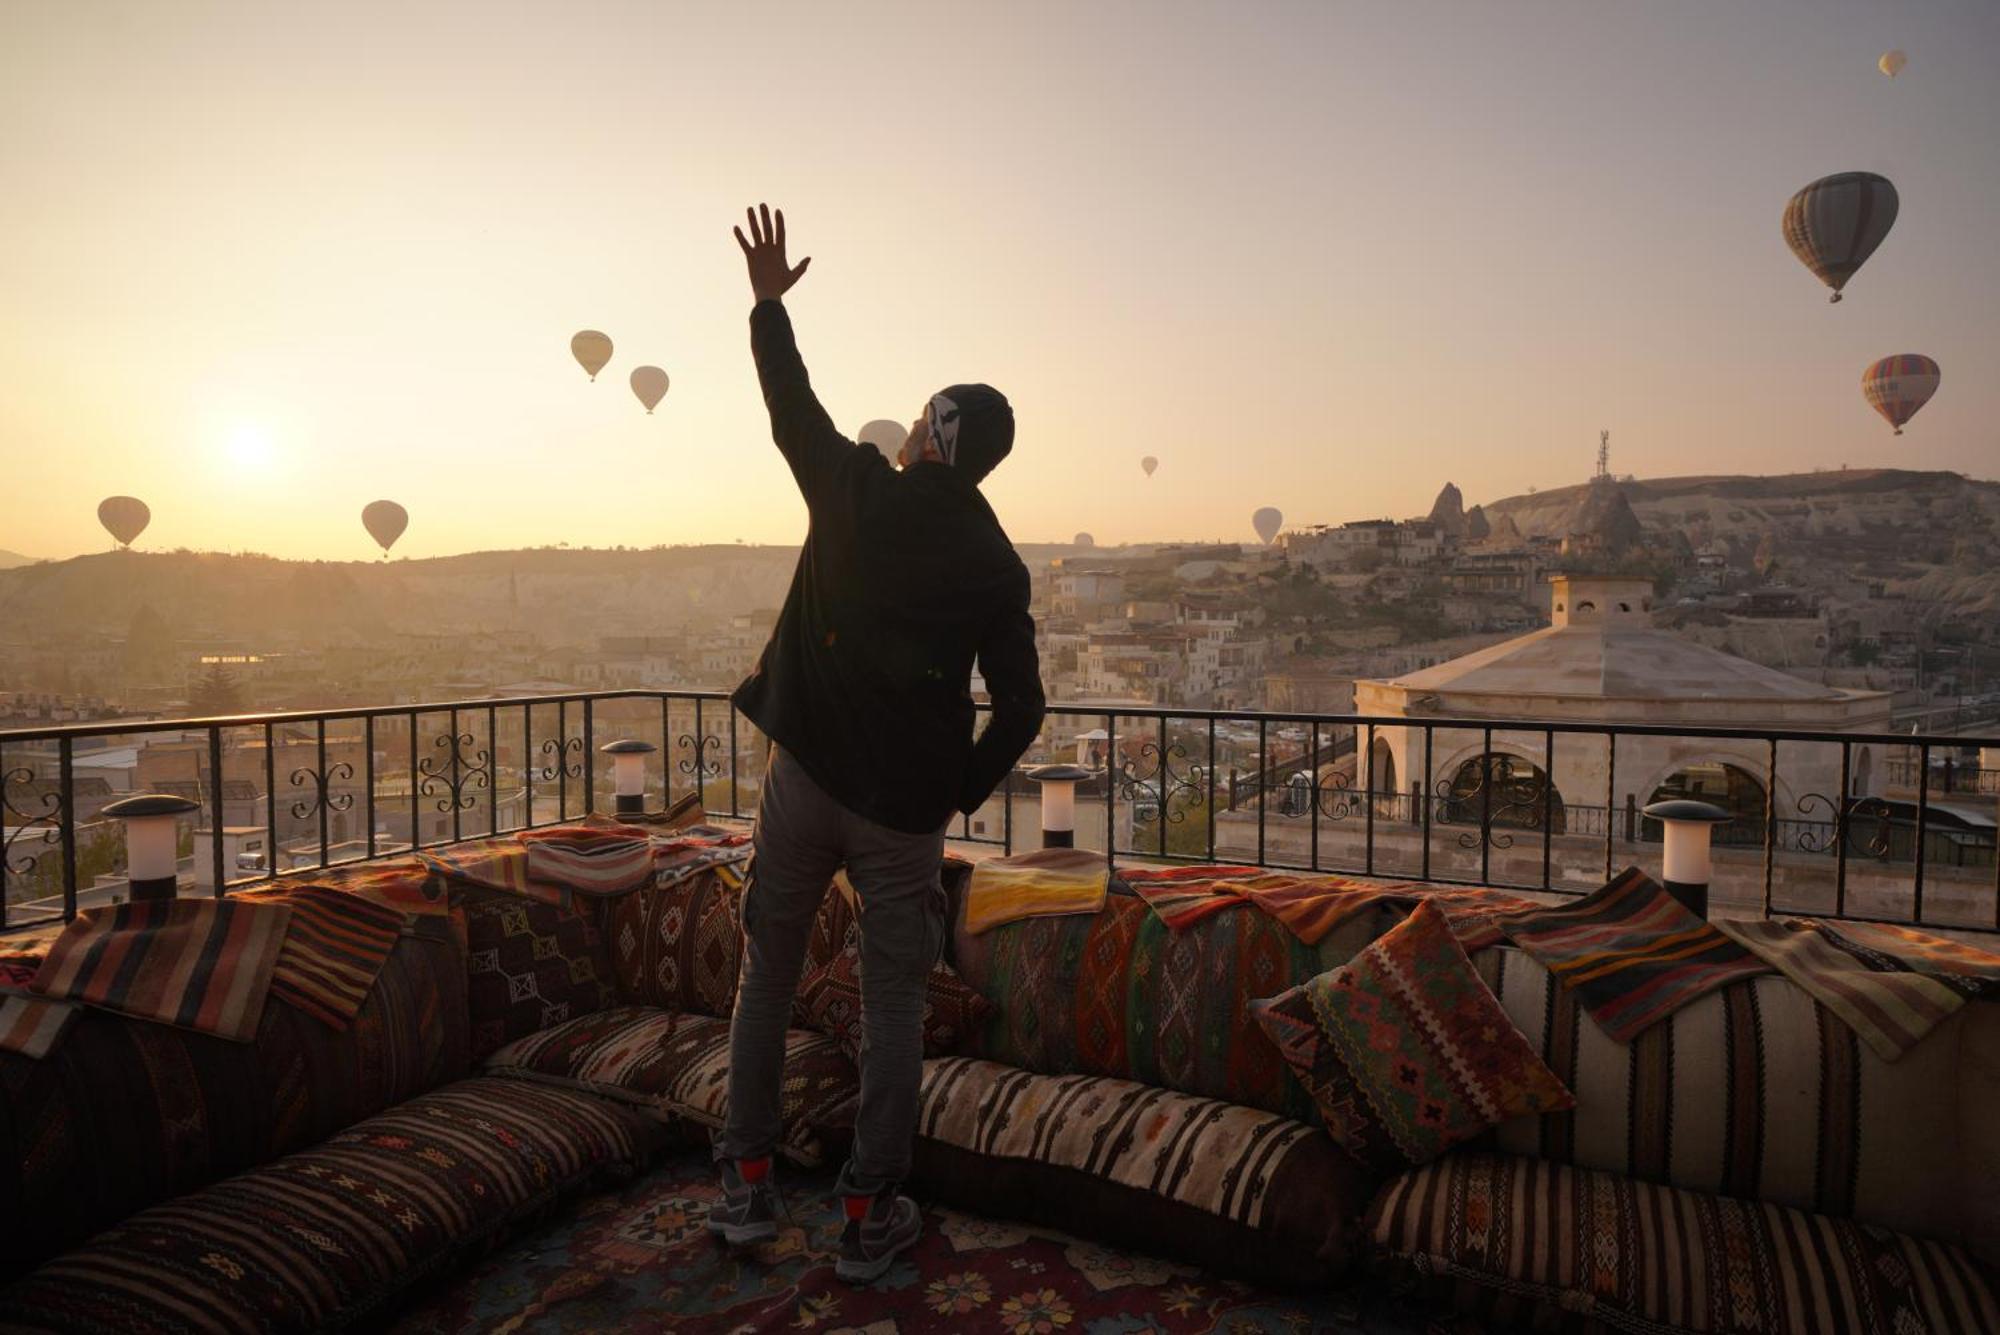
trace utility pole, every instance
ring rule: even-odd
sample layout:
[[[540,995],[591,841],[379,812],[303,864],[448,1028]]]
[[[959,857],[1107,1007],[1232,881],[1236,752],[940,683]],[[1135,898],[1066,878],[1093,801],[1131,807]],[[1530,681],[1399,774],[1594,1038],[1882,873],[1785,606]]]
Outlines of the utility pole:
[[[1597,454],[1596,476],[1601,479],[1609,476],[1608,462],[1610,433],[1608,429],[1600,431],[1600,442]]]

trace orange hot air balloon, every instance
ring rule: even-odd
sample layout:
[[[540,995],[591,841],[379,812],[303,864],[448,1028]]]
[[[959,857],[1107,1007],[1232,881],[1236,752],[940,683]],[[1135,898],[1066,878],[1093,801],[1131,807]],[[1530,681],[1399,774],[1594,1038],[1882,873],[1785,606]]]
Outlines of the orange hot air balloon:
[[[611,358],[613,347],[611,339],[603,333],[593,330],[584,330],[573,335],[570,345],[573,357],[587,372],[592,382]]]
[[[1148,477],[1152,476],[1158,466],[1159,462],[1155,456],[1145,456],[1140,460],[1142,469]]]
[[[1798,191],[1788,202],[1782,220],[1782,235],[1794,253],[1819,279],[1833,289],[1832,302],[1840,302],[1845,285],[1882,242],[1897,218],[1900,199],[1891,181],[1871,172],[1846,172],[1816,180]]]
[[[385,555],[407,528],[409,518],[408,513],[402,505],[390,500],[378,500],[368,504],[362,511],[362,521],[365,528],[381,547]]]
[[[1895,428],[1894,434],[1900,436],[1904,425],[1932,398],[1940,384],[1940,370],[1935,360],[1920,354],[1900,354],[1880,359],[1865,370],[1862,377],[1862,389],[1867,402]]]
[[[630,376],[631,387],[650,415],[669,389],[669,377],[665,371],[655,366],[642,366],[634,369]]]
[[[128,548],[148,526],[150,519],[150,508],[141,500],[128,496],[113,496],[101,501],[97,512],[100,523],[121,546]]]
[[[1882,55],[1878,61],[1878,67],[1882,73],[1893,79],[1909,62],[1906,55],[1901,49],[1892,49]]]

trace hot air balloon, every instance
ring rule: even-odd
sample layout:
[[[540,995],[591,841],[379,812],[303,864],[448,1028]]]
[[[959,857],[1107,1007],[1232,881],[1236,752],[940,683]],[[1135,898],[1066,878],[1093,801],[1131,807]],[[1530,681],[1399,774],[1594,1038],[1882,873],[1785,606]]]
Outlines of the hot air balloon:
[[[669,386],[668,374],[656,366],[641,366],[633,370],[630,377],[630,384],[635,394],[645,406],[649,416],[666,393]]]
[[[128,548],[148,526],[150,519],[150,510],[142,500],[127,496],[113,496],[101,501],[97,512],[100,523],[121,546]]]
[[[362,524],[382,548],[385,555],[406,529],[408,524],[408,513],[402,505],[390,500],[377,500],[366,505],[362,512]]]
[[[593,383],[597,374],[610,360],[613,348],[612,340],[603,333],[591,329],[575,333],[571,341],[571,350],[574,358],[586,371]]]
[[[1268,545],[1276,538],[1282,523],[1282,514],[1276,507],[1265,506],[1255,511],[1252,517],[1252,523],[1262,542]]]
[[[1933,396],[1940,384],[1940,371],[1936,362],[1922,354],[1899,354],[1879,360],[1865,370],[1862,379],[1864,397],[1895,429],[1894,435],[1903,435],[1902,428]]]
[[[1153,456],[1145,456],[1140,460],[1142,469],[1149,478],[1154,473],[1158,466],[1159,460]]]
[[[1878,61],[1878,67],[1885,75],[1894,78],[1908,63],[1906,54],[1901,49],[1892,49],[1882,55]]]
[[[1844,285],[1878,247],[1897,218],[1899,200],[1894,185],[1885,178],[1870,172],[1846,172],[1816,180],[1796,193],[1786,205],[1781,228],[1786,242],[1801,262],[1834,291],[1830,301],[1840,302]]]
[[[896,463],[910,432],[909,426],[889,419],[875,419],[864,424],[857,435],[857,440],[878,450],[892,465]]]
[[[1093,548],[1095,541],[1093,535],[1087,532],[1078,532],[1073,539],[1073,545],[1080,548]]]

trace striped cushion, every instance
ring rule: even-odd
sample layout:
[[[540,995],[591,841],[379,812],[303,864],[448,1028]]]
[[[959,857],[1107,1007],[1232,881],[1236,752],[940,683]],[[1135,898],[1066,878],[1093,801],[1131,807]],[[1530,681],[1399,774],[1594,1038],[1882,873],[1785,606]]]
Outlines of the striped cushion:
[[[1109,1077],[1039,1075],[965,1056],[926,1060],[918,1119],[918,1164],[934,1166],[923,1185],[974,1209],[1020,1212],[1035,1221],[1117,1241],[1139,1242],[1214,1268],[1244,1271],[1244,1263],[1224,1265],[1224,1252],[1270,1253],[1260,1271],[1298,1281],[1329,1279],[1345,1266],[1347,1229],[1365,1201],[1371,1180],[1317,1128],[1270,1113]],[[1175,1224],[1152,1237],[1142,1231],[1148,1213]],[[1005,1200],[981,1199],[998,1190]]]
[[[725,1116],[730,1022],[724,1019],[638,1006],[616,1007],[529,1035],[494,1053],[485,1061],[487,1072],[557,1082],[711,1128],[720,1127]],[[789,1033],[782,1100],[783,1134],[781,1149],[793,1161],[810,1165],[822,1162],[852,1123],[860,1084],[854,1064],[829,1037],[797,1029]]]
[[[1585,1170],[1519,1157],[1461,1152],[1399,1176],[1383,1189],[1369,1209],[1366,1228],[1372,1244],[1453,1294],[1456,1306],[1538,1328],[1713,1332],[1735,1335],[1975,1335],[2000,1329],[2000,1303],[1973,1261],[1959,1248],[1792,1209],[1644,1183],[1615,1174]]]
[[[249,901],[286,904],[293,910],[290,924],[271,979],[271,995],[338,1029],[345,1029],[357,1014],[395,944],[405,920],[405,914],[339,889],[302,885]]]
[[[1501,1124],[1497,1149],[1698,1190],[1781,1204],[1980,1247],[1961,1224],[1965,1135],[2000,1136],[1988,1114],[1962,1125],[1957,1092],[1975,1035],[1967,1009],[1895,1064],[1884,1063],[1843,1022],[1779,974],[1762,974],[1698,998],[1623,1045],[1610,1037],[1542,965],[1519,950],[1501,946],[1473,957],[1510,1017],[1576,1097],[1575,1110]],[[1980,1030],[1988,1062],[2000,1062],[1992,1028]]]
[[[517,837],[527,850],[526,871],[531,880],[556,883],[585,895],[614,895],[634,889],[651,874],[653,859],[651,842],[644,830],[629,826],[600,825],[592,826],[568,826],[520,832]]]
[[[317,1147],[139,1213],[0,1293],[0,1324],[50,1331],[310,1330],[363,1318],[392,1296],[469,1246],[601,1170],[634,1170],[643,1162],[650,1132],[643,1117],[590,1095],[511,1080],[475,1079],[455,1083],[349,1128]]]

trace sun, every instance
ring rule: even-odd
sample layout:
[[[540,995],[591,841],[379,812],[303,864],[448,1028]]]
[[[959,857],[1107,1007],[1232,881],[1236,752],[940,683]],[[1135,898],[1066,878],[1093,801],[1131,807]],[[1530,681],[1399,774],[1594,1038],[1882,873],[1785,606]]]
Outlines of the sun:
[[[237,425],[226,441],[226,456],[231,466],[242,474],[262,474],[270,471],[275,461],[276,451],[269,434],[255,424],[246,423]]]

